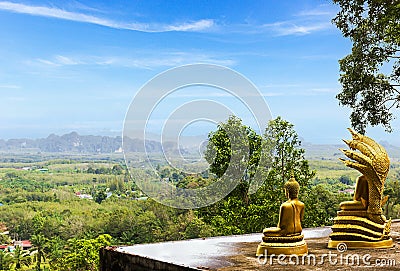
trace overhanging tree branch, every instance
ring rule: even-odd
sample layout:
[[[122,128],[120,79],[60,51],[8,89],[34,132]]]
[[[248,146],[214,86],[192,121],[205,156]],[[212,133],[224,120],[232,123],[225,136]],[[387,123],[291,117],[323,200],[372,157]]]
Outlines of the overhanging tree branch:
[[[400,49],[400,6],[397,1],[365,0],[356,1],[340,0],[332,0],[340,6],[340,11],[332,21],[342,32],[344,37],[350,38],[353,44],[351,53],[340,61],[340,81],[342,85],[342,91],[336,96],[340,104],[348,106],[353,109],[350,117],[353,127],[362,134],[368,125],[382,125],[386,131],[391,131],[391,122],[394,117],[391,112],[400,102],[400,91],[395,87],[400,87],[399,83],[400,79],[398,62]],[[391,73],[378,68],[384,65],[392,69]],[[389,102],[394,102],[388,107],[382,106]],[[367,106],[379,103],[378,107]],[[391,78],[393,83],[388,82]]]

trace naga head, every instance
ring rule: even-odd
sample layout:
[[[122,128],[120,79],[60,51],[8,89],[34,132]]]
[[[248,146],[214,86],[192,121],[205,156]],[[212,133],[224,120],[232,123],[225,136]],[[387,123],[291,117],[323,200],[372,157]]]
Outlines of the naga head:
[[[357,133],[348,127],[348,129],[352,136],[352,140],[343,140],[350,149],[351,150],[341,150],[347,157],[353,160],[353,161],[343,159],[339,159],[347,166],[356,169],[368,178],[372,178],[373,179],[378,178],[382,184],[385,180],[387,176],[389,171],[390,161],[386,151],[381,145],[377,143],[372,139],[364,135]]]

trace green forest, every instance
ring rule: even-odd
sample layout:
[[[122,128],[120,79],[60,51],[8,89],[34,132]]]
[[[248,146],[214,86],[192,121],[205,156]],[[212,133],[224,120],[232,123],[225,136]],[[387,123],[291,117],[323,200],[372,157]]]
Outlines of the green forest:
[[[183,172],[166,165],[156,166],[161,179],[166,179],[174,186],[194,189],[208,185],[223,175],[232,151],[226,131],[242,131],[245,135],[236,144],[249,144],[249,153],[245,174],[237,175],[240,180],[239,184],[228,196],[209,206],[197,209],[187,210],[168,207],[145,196],[136,186],[122,158],[115,156],[97,156],[82,158],[57,158],[40,155],[19,154],[14,156],[4,155],[0,165],[0,208],[1,244],[11,245],[13,240],[30,240],[32,247],[26,251],[17,246],[0,250],[0,270],[98,270],[99,248],[111,245],[125,245],[226,235],[262,232],[263,228],[277,225],[280,204],[285,200],[282,188],[284,182],[293,175],[301,185],[300,200],[307,204],[302,227],[313,227],[331,225],[340,202],[351,199],[351,194],[358,172],[347,168],[337,159],[315,160],[308,161],[304,157],[305,153],[292,124],[280,118],[271,121],[263,135],[259,135],[243,124],[239,118],[232,116],[225,122],[219,124],[217,130],[210,133],[204,158],[210,163],[208,172],[195,175]],[[393,162],[384,194],[390,195],[384,209],[386,217],[400,218],[400,191],[397,181],[400,177],[399,162]],[[252,181],[256,181],[258,174],[263,181],[254,194],[247,193]],[[145,176],[148,169],[143,168],[132,169]]]

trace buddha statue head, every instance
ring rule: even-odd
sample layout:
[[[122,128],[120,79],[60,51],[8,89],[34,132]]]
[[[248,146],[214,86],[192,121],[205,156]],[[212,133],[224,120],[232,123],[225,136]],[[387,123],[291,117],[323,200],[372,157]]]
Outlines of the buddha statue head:
[[[286,182],[285,182],[284,186],[285,194],[289,199],[294,199],[298,197],[298,195],[300,187],[299,183],[297,182],[293,176]]]

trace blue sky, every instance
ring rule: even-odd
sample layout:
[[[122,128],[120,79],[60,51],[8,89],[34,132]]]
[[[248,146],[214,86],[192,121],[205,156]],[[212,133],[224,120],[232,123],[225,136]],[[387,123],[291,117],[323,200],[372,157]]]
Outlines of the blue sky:
[[[317,143],[339,143],[341,138],[349,137],[345,128],[349,126],[349,109],[340,107],[335,96],[341,88],[337,81],[339,73],[338,60],[350,52],[351,45],[330,22],[338,10],[330,1],[306,0],[256,1],[48,1],[0,1],[0,138],[45,137],[51,133],[61,134],[73,131],[83,134],[120,134],[127,109],[136,92],[149,80],[159,73],[176,66],[193,63],[207,63],[227,66],[244,75],[256,85],[267,102],[274,117],[279,115],[293,123],[298,134],[307,141]],[[394,121],[394,133],[387,136],[380,127],[368,130],[377,140],[386,140],[394,144],[400,144],[398,137],[399,123]],[[192,129],[191,133],[207,134],[206,128]]]

